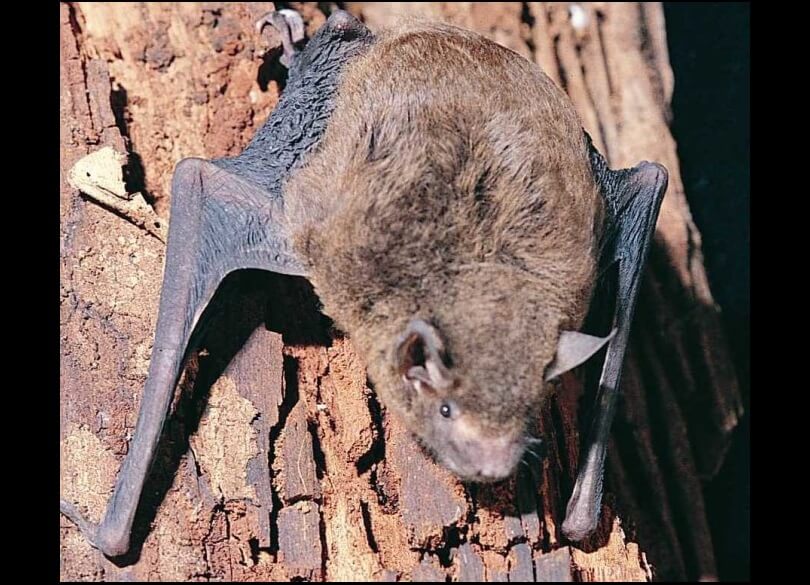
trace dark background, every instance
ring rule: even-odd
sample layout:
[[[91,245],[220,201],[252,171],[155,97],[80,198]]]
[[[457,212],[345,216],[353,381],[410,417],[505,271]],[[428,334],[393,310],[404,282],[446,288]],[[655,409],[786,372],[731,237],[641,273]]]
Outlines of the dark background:
[[[706,486],[705,493],[721,581],[750,579],[750,439],[749,435],[750,277],[749,267],[750,117],[749,71],[750,67],[750,3],[696,3],[664,2],[670,57],[675,79],[672,130],[677,143],[686,195],[695,221],[702,234],[705,264],[713,294],[721,309],[728,340],[735,361],[746,411],[720,474]]]

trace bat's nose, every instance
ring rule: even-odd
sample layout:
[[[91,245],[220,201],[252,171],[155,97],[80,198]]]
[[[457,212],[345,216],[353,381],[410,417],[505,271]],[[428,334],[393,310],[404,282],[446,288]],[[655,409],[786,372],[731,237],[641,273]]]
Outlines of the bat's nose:
[[[452,441],[453,445],[452,461],[451,468],[464,479],[481,482],[492,482],[506,479],[512,475],[521,459],[525,449],[524,443],[509,436],[498,436],[494,437],[466,437],[461,440]]]

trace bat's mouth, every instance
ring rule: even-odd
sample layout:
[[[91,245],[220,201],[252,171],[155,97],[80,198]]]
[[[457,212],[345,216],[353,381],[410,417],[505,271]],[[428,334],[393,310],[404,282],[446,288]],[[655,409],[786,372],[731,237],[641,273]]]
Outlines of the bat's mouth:
[[[526,450],[526,443],[522,440],[517,440],[507,437],[483,438],[472,438],[468,437],[460,441],[455,439],[450,440],[443,446],[438,458],[441,463],[463,481],[478,483],[492,483],[504,480],[514,475]]]

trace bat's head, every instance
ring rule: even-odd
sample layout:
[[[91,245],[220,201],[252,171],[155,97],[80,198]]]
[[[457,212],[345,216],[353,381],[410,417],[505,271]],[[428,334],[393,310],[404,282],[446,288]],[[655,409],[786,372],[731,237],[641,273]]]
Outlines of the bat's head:
[[[598,209],[588,209],[573,196],[563,205],[546,197],[539,212],[523,207],[480,219],[465,210],[412,210],[407,207],[448,199],[446,195],[430,193],[421,198],[405,197],[371,209],[361,208],[335,214],[324,227],[301,231],[297,243],[326,313],[348,334],[368,369],[369,377],[382,403],[434,454],[437,461],[461,478],[470,481],[497,481],[513,474],[530,443],[530,433],[551,387],[544,382],[563,331],[578,331],[588,309],[597,263],[594,229]],[[526,194],[493,192],[493,197],[509,202],[531,200]]]
[[[450,355],[447,332],[420,317],[410,321],[394,345],[390,363],[399,379],[393,391],[397,395],[396,402],[404,405],[405,417],[411,429],[434,455],[439,462],[464,480],[485,482],[499,480],[510,476],[523,456],[527,438],[526,428],[527,416],[539,396],[537,385],[519,383],[509,380],[493,380],[492,369],[478,366],[457,351]],[[459,350],[457,340],[453,339],[453,347]]]
[[[505,245],[523,246],[528,250],[519,261],[482,260],[469,256],[461,246],[475,247],[474,228],[469,242],[438,244],[425,238],[446,239],[459,226],[428,225],[427,236],[391,221],[377,226],[375,215],[358,221],[350,214],[338,217],[328,230],[309,230],[300,241],[324,309],[349,336],[367,367],[370,380],[383,404],[434,454],[437,461],[463,479],[471,481],[497,481],[513,474],[531,441],[530,433],[551,387],[545,382],[547,370],[555,361],[562,332],[579,330],[589,305],[596,264],[593,239],[587,229],[556,230],[549,236],[512,237]],[[582,359],[566,359],[565,363],[581,363]]]
[[[501,263],[467,263],[438,269],[416,280],[398,273],[387,287],[376,267],[366,278],[357,268],[369,269],[363,256],[357,265],[349,254],[328,254],[329,262],[319,256],[313,265],[316,286],[326,311],[349,336],[368,369],[369,378],[383,405],[399,419],[444,466],[466,481],[493,482],[512,475],[532,441],[533,424],[550,389],[545,376],[558,356],[557,345],[563,331],[577,328],[590,299],[588,287],[574,286],[565,278],[533,273],[523,268]],[[589,270],[587,258],[579,263],[566,262],[563,266]],[[379,290],[379,294],[371,297],[369,290]]]
[[[515,472],[531,440],[531,430],[550,388],[545,382],[545,374],[555,359],[560,332],[567,324],[566,306],[555,306],[548,294],[540,294],[543,283],[517,270],[496,266],[474,266],[445,281],[443,293],[432,302],[429,295],[421,300],[419,310],[395,329],[371,341],[379,358],[369,365],[369,371],[384,402],[399,414],[408,427],[433,454],[437,461],[464,480],[486,482],[507,478]]]
[[[366,172],[339,177],[334,183],[346,182],[345,195],[333,197],[344,206],[322,222],[297,232],[296,248],[307,263],[311,279],[327,313],[350,338],[367,367],[369,376],[382,403],[435,455],[437,461],[467,481],[497,481],[514,473],[530,441],[530,432],[551,387],[544,382],[546,371],[557,355],[557,345],[563,330],[578,331],[586,314],[595,277],[600,209],[592,178],[561,171],[525,178],[516,171],[490,171],[496,178],[482,203],[476,196],[476,182],[449,188],[415,163],[397,173]],[[318,206],[300,204],[308,212]]]

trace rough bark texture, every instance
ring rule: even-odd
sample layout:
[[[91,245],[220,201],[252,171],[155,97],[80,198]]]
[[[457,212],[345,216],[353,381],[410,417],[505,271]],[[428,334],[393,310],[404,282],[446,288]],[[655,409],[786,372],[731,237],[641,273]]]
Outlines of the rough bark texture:
[[[223,308],[200,354],[187,367],[136,522],[135,550],[125,563],[114,564],[88,545],[71,523],[61,518],[61,575],[64,580],[482,580],[495,581],[692,579],[716,575],[700,482],[716,473],[742,410],[737,384],[702,263],[699,237],[685,201],[674,142],[667,127],[673,80],[668,61],[662,7],[656,3],[345,3],[374,30],[406,14],[426,15],[477,30],[541,65],[571,96],[588,131],[614,168],[654,159],[669,168],[670,179],[643,288],[623,380],[624,397],[608,459],[608,489],[599,533],[574,547],[559,532],[577,464],[579,440],[588,405],[580,377],[568,375],[536,426],[548,444],[547,458],[537,466],[539,482],[526,475],[497,486],[465,487],[430,462],[375,398],[349,340],[332,333],[307,282],[248,271],[231,276],[216,297]],[[219,157],[238,153],[275,105],[284,85],[272,34],[258,35],[252,25],[273,3],[78,3],[61,3],[61,386],[62,492],[96,520],[102,515],[135,422],[151,349],[161,279],[170,182],[174,165],[185,156]],[[102,206],[67,180],[76,161],[107,146],[127,156],[122,187]],[[330,3],[288,3],[302,11],[312,33],[322,22]],[[128,213],[141,195],[154,209]]]

